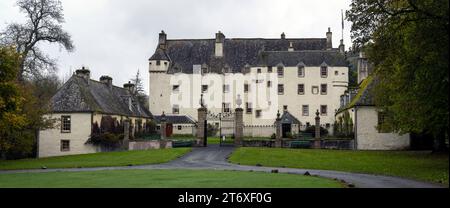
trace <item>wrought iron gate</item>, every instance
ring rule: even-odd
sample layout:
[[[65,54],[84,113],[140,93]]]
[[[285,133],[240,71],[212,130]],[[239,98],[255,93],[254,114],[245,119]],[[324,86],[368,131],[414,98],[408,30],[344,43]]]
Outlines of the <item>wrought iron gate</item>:
[[[225,146],[234,145],[235,127],[235,113],[231,111],[231,108],[230,110],[219,113],[214,113],[210,111],[207,112],[207,117],[208,123],[214,122],[212,123],[217,124],[219,125],[217,127],[219,131],[218,134],[219,141],[220,146]]]

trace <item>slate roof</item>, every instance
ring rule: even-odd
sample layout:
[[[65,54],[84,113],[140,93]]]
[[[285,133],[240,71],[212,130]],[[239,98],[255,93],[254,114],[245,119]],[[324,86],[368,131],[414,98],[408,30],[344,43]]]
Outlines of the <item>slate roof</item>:
[[[364,89],[361,89],[361,93],[358,99],[355,100],[354,105],[359,106],[371,106],[375,105],[374,98],[374,89],[378,82],[378,79],[375,77],[370,77],[365,79],[368,80]],[[358,98],[358,96],[355,96],[355,98]]]
[[[287,111],[284,111],[281,117],[281,122],[284,124],[300,124],[300,122],[297,118]]]
[[[115,86],[111,87],[104,83],[93,80],[88,80],[77,75],[73,75],[58,91],[50,100],[50,105],[52,112],[57,113],[84,112],[97,112],[109,114],[138,117],[151,118],[152,114],[126,89]],[[128,98],[131,97],[132,101],[131,110],[129,107],[129,103]]]
[[[337,48],[326,52],[326,38],[287,39],[269,39],[255,38],[253,39],[225,39],[223,49],[223,57],[215,57],[215,39],[197,39],[175,40],[167,40],[164,52],[159,46],[155,53],[149,60],[157,60],[166,56],[172,62],[170,67],[168,73],[178,72],[187,73],[193,73],[193,65],[199,65],[206,64],[210,73],[222,73],[222,69],[226,66],[234,73],[240,73],[246,65],[255,66],[263,65],[266,59],[262,58],[263,52],[273,51],[274,53],[269,52],[267,57],[270,64],[281,61],[286,62],[286,65],[297,65],[301,60],[307,65],[314,65],[318,66],[325,61],[331,66],[345,66],[345,58],[339,54]],[[287,52],[291,42],[295,52]],[[179,70],[174,70],[175,66]]]
[[[350,101],[350,103],[343,107],[339,109],[336,113],[337,114],[345,110],[352,108],[356,106],[373,106],[375,105],[374,98],[374,87],[380,82],[377,78],[373,76],[369,76],[361,82],[358,92],[354,98]]]
[[[321,66],[322,64],[326,64],[330,66],[348,66],[345,56],[335,51],[331,50],[321,50],[311,51],[295,51],[291,52],[287,51],[280,51],[262,52],[259,58],[258,65],[261,66],[275,66],[279,64],[283,64],[285,66],[296,66],[300,64],[304,64],[306,66]]]
[[[182,115],[166,115],[166,120],[168,123],[177,124],[194,124],[196,123],[193,119],[188,116]],[[160,123],[161,121],[161,115],[155,115],[154,118],[157,123]]]

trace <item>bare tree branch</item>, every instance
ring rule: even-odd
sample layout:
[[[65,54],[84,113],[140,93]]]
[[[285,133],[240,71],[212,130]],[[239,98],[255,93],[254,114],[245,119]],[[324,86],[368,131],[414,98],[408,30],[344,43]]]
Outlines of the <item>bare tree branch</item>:
[[[6,30],[0,33],[0,45],[12,45],[16,46],[18,52],[22,54],[21,70],[18,79],[23,81],[24,77],[33,76],[39,76],[39,74],[57,70],[56,69],[56,61],[47,56],[38,49],[38,43],[45,42],[58,44],[71,53],[74,49],[73,43],[70,34],[63,30],[61,24],[64,23],[64,18],[62,5],[59,0],[18,0],[17,5],[21,11],[25,13],[27,17],[27,21],[23,24],[14,23],[9,25]]]

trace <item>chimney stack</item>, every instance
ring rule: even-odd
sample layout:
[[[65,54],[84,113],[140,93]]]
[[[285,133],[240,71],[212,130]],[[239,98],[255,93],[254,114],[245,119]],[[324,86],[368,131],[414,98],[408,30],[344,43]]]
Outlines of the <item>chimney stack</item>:
[[[100,82],[106,84],[111,90],[112,88],[112,78],[108,76],[105,75],[100,77]]]
[[[80,69],[76,70],[76,75],[85,79],[88,80],[90,79],[90,70],[86,68],[84,66]]]
[[[343,42],[343,38],[342,40],[341,38],[339,47],[339,51],[341,54],[345,54],[345,46]]]
[[[223,57],[223,47],[225,40],[225,36],[220,30],[217,34],[216,32],[215,49],[215,56],[218,57]]]
[[[130,82],[127,83],[122,86],[132,94],[134,94],[135,90],[135,85]]]
[[[283,32],[281,35],[281,39],[284,40],[286,37],[285,33]]]
[[[326,34],[327,40],[327,50],[331,50],[332,48],[332,34],[331,29],[329,26],[328,31]]]
[[[159,32],[159,48],[163,49],[164,51],[166,48],[167,35],[164,31],[163,29],[160,34]]]

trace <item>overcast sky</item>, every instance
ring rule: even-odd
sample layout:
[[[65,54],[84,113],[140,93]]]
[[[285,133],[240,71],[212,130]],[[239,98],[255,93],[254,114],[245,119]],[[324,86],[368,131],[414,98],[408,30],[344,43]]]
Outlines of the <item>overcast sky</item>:
[[[158,33],[163,29],[168,35],[168,39],[185,39],[214,38],[216,32],[220,30],[229,38],[279,38],[282,32],[286,33],[287,38],[324,38],[328,27],[331,27],[333,34],[333,47],[337,47],[341,38],[341,9],[345,10],[349,9],[350,0],[229,0],[200,0],[194,1],[172,0],[62,0],[66,22],[62,27],[71,34],[75,45],[75,51],[69,54],[57,46],[41,45],[51,57],[58,59],[59,70],[58,74],[62,77],[67,77],[71,72],[83,66],[90,67],[92,79],[98,79],[102,75],[108,75],[112,77],[115,85],[121,86],[136,74],[139,68],[144,80],[145,89],[148,93],[148,59],[153,53],[156,48],[158,40]],[[24,16],[15,5],[16,0],[0,0],[0,30],[3,30],[9,22],[24,22]],[[344,37],[347,49],[350,45],[350,22],[345,22]]]

